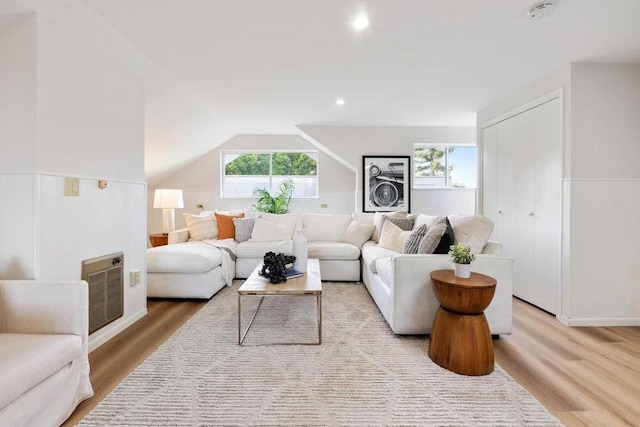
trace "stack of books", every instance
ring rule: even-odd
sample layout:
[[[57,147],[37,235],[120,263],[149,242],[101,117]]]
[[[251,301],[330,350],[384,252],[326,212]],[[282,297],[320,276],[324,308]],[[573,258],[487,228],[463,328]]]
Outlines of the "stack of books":
[[[287,268],[284,273],[285,277],[288,279],[290,279],[300,277],[304,274],[303,273],[293,268]]]

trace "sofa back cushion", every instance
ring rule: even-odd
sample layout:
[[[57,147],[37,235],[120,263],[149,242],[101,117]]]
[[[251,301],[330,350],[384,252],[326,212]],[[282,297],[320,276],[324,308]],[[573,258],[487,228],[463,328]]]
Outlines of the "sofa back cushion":
[[[277,224],[260,218],[256,218],[252,232],[250,241],[257,242],[266,242],[288,240],[292,240],[292,235],[291,226],[281,224]]]
[[[370,239],[376,227],[372,224],[362,224],[355,220],[352,220],[351,222],[341,235],[339,239],[340,242],[349,243],[360,248],[364,243]]]
[[[188,213],[183,213],[189,231],[189,235],[192,240],[199,240],[214,239],[218,237],[218,231],[217,222],[214,213],[210,212],[211,213],[196,215]]]
[[[303,214],[303,232],[308,242],[317,242],[321,241],[338,242],[340,238],[351,222],[351,216],[346,214]]]
[[[424,224],[429,228],[436,224],[445,218],[441,216],[435,216],[423,214],[412,214],[407,216],[410,218],[414,218],[414,223],[413,228],[414,230]]]
[[[303,225],[302,218],[302,214],[298,213],[282,214],[276,214],[260,212],[255,212],[251,215],[253,216],[272,223],[282,225],[290,231],[290,235],[287,239],[293,239],[295,234],[298,229],[302,229]]]
[[[470,246],[472,252],[477,254],[481,253],[484,247],[488,241],[494,227],[493,221],[481,215],[466,215],[454,214],[447,216],[450,222],[455,236],[455,243],[461,242]]]

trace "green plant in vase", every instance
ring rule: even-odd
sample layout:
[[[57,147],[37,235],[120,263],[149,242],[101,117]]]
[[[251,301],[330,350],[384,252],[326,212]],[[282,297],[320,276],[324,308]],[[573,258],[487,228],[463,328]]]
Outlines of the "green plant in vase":
[[[470,265],[476,258],[476,254],[472,253],[470,246],[460,242],[454,245],[451,245],[448,253],[454,263],[454,273],[456,277],[465,278],[470,278]]]
[[[288,212],[288,207],[295,187],[293,179],[286,179],[277,187],[277,191],[273,196],[266,188],[256,188],[253,192],[253,194],[257,199],[252,207],[255,211],[279,214],[284,214]]]

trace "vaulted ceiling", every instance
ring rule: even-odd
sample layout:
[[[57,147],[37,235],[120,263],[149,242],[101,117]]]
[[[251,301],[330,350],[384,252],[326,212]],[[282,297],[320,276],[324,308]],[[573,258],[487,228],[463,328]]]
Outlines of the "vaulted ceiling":
[[[198,157],[236,133],[297,133],[297,124],[425,126],[474,126],[476,111],[572,62],[615,62],[640,63],[640,0],[557,0],[555,13],[540,21],[530,20],[526,13],[536,2],[529,0],[79,0],[54,0],[60,4],[79,3],[114,30],[162,73],[169,88],[156,84],[149,87],[147,117],[147,177],[152,180],[176,166]],[[358,33],[349,23],[362,12],[372,21],[370,27]],[[189,93],[190,103],[176,112],[177,94]],[[188,131],[169,129],[167,123],[179,127],[182,123]],[[346,100],[342,106],[335,105],[338,98]]]

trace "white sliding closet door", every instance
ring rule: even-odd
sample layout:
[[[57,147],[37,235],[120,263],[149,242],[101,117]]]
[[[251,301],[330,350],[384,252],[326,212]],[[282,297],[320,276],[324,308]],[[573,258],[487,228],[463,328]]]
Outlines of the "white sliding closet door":
[[[514,259],[514,295],[553,313],[559,310],[561,219],[562,138],[560,100],[556,98],[507,118],[482,130],[482,159],[483,163],[482,204],[483,214],[494,221],[495,227],[492,238],[503,243],[504,255]]]

